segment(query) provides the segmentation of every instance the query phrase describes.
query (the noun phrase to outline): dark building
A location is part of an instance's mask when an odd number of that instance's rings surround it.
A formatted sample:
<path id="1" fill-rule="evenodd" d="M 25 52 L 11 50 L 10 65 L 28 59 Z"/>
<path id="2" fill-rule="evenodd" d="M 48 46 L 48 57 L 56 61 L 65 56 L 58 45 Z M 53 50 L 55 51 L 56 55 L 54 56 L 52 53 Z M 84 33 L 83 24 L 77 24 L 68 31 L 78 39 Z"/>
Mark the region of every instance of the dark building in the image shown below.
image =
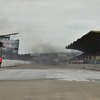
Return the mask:
<path id="1" fill-rule="evenodd" d="M 99 59 L 100 57 L 99 58 L 100 54 L 100 31 L 91 31 L 89 32 L 77 40 L 70 44 L 71 45 L 66 46 L 66 49 L 73 49 L 78 50 L 83 52 L 83 54 L 79 57 L 77 58 L 82 59 Z"/>

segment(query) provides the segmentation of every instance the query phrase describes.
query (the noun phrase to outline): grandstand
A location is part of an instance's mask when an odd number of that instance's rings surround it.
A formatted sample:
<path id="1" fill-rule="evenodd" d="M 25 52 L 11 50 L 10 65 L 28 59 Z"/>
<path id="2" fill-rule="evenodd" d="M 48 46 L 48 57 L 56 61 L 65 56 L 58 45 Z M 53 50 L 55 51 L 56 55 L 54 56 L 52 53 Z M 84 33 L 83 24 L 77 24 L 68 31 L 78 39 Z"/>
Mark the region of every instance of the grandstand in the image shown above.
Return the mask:
<path id="1" fill-rule="evenodd" d="M 67 48 L 65 49 L 71 49 L 78 50 L 83 52 L 83 54 L 73 59 L 78 60 L 100 60 L 100 31 L 91 31 L 89 32 L 80 38 L 76 41 L 75 41 L 69 45 L 65 47 Z"/>
<path id="2" fill-rule="evenodd" d="M 0 57 L 2 57 L 4 59 L 14 60 L 18 60 L 31 61 L 31 57 L 32 58 L 30 54 L 18 54 L 19 44 L 19 39 L 15 39 L 15 36 L 20 33 L 11 33 L 13 34 L 8 34 L 0 35 L 0 42 L 4 43 L 3 44 L 2 48 L 1 46 L 0 49 Z"/>
<path id="3" fill-rule="evenodd" d="M 2 50 L 5 51 L 12 52 L 13 53 L 17 53 L 18 55 L 19 42 L 18 38 L 17 40 L 14 40 L 16 34 L 20 34 L 18 33 L 14 33 L 10 34 L 0 35 L 0 42 L 4 43 L 3 44 Z M 13 36 L 13 37 L 12 38 L 12 36 Z"/>

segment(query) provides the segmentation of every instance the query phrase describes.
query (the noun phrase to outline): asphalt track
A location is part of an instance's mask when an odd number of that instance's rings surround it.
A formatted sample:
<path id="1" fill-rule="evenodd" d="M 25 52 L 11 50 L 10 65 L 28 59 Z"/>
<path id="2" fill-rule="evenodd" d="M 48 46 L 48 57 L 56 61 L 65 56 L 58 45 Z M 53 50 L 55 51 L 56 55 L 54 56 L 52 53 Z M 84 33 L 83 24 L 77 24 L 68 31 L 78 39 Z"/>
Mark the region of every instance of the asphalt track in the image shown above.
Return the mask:
<path id="1" fill-rule="evenodd" d="M 52 68 L 54 69 L 1 69 L 0 72 L 0 80 L 27 80 L 42 79 L 51 79 L 60 80 L 75 81 L 87 81 L 100 82 L 100 72 L 96 71 L 85 70 L 79 69 L 67 69 L 69 68 L 65 69 L 61 69 L 57 68 L 56 69 Z"/>
<path id="2" fill-rule="evenodd" d="M 54 66 L 41 65 L 37 65 L 33 64 L 35 65 L 27 65 L 12 67 L 0 68 L 0 100 L 100 100 L 100 72 L 98 71 L 84 70 L 84 69 L 69 67 L 65 65 L 65 66 L 60 65 Z"/>

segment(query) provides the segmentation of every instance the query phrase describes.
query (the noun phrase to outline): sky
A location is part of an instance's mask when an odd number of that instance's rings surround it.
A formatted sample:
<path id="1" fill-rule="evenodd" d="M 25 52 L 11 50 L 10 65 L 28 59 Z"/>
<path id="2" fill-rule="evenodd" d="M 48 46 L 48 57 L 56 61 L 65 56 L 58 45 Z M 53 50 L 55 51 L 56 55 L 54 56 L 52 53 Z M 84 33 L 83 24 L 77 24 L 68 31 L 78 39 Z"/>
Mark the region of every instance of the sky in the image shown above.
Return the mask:
<path id="1" fill-rule="evenodd" d="M 66 46 L 80 38 L 87 33 L 92 30 L 100 31 L 100 10 L 99 12 L 100 6 L 100 0 L 0 0 L 0 34 L 5 34 L 17 32 L 20 34 L 16 35 L 16 39 L 19 39 L 20 41 L 19 50 L 19 54 L 32 53 L 45 53 L 64 52 L 69 52 L 69 50 L 65 49 Z"/>

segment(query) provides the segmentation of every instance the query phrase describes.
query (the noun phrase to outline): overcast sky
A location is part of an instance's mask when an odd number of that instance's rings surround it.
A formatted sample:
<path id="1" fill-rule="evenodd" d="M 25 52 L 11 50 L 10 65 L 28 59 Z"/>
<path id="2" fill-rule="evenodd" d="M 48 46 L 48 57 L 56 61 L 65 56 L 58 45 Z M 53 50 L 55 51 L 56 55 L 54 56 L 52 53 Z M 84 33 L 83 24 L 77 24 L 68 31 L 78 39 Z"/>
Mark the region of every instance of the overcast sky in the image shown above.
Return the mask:
<path id="1" fill-rule="evenodd" d="M 26 53 L 43 52 L 67 52 L 66 48 L 65 50 L 65 46 L 66 46 L 79 38 L 80 38 L 91 30 L 95 30 L 100 31 L 100 0 L 0 0 L 0 34 L 4 34 L 8 33 L 19 32 L 19 35 L 16 36 L 16 40 L 17 38 L 20 40 L 19 53 L 22 54 Z"/>

